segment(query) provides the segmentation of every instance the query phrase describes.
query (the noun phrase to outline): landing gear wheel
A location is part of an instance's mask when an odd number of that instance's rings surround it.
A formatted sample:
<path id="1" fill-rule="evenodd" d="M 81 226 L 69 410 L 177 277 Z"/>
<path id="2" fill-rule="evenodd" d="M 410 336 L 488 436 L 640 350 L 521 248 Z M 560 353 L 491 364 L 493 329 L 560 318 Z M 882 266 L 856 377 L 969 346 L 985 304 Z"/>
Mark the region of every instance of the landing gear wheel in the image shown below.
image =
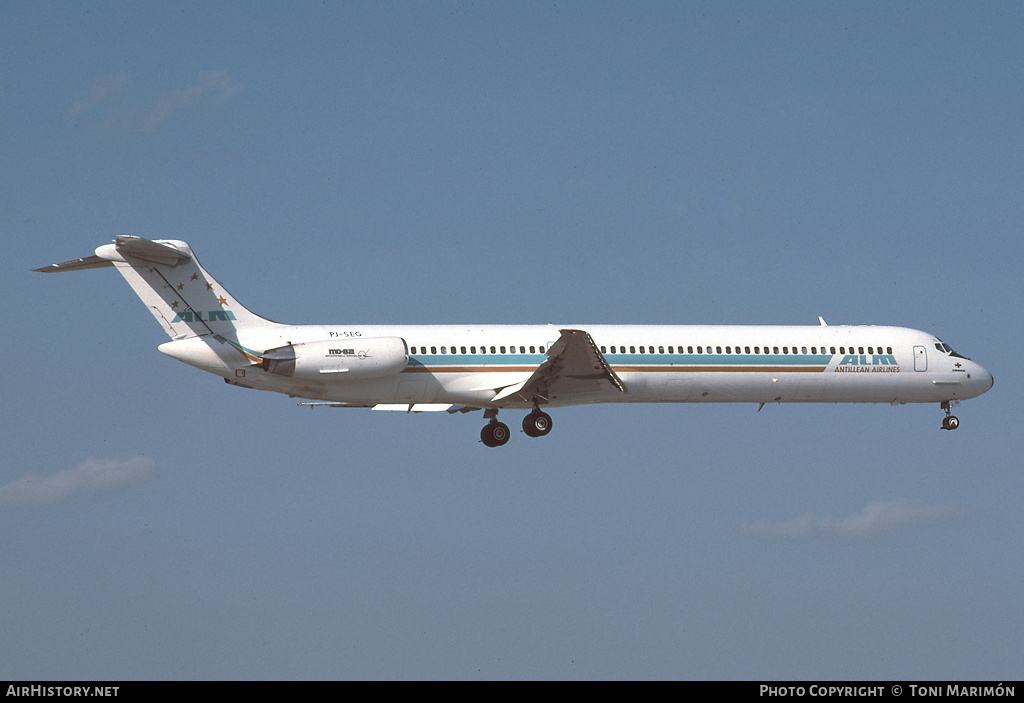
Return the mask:
<path id="1" fill-rule="evenodd" d="M 539 437 L 547 435 L 552 430 L 552 421 L 549 415 L 536 409 L 523 418 L 523 430 L 529 437 Z"/>
<path id="2" fill-rule="evenodd" d="M 951 408 L 959 404 L 959 400 L 946 400 L 941 403 L 940 406 L 945 412 L 945 417 L 942 422 L 942 429 L 947 430 L 956 430 L 959 426 L 959 419 L 951 414 Z"/>
<path id="3" fill-rule="evenodd" d="M 481 440 L 486 446 L 491 447 L 501 446 L 507 443 L 510 436 L 510 432 L 508 426 L 503 423 L 493 420 L 483 427 L 480 434 Z"/>

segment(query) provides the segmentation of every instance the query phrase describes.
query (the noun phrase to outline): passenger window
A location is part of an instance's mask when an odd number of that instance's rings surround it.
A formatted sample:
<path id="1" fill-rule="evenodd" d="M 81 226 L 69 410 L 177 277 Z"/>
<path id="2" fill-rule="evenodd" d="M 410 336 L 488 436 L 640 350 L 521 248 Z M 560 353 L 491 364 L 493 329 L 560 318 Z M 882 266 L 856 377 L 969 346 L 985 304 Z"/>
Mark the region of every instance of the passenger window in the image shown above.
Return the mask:
<path id="1" fill-rule="evenodd" d="M 659 346 L 658 351 L 658 353 L 663 354 L 665 353 L 665 350 L 663 346 Z"/>
<path id="2" fill-rule="evenodd" d="M 806 346 L 802 347 L 801 348 L 801 353 L 805 355 L 808 353 L 807 348 Z"/>
<path id="3" fill-rule="evenodd" d="M 863 347 L 859 347 L 858 355 L 859 354 L 864 354 L 864 349 Z"/>
<path id="4" fill-rule="evenodd" d="M 720 346 L 716 346 L 716 352 L 717 354 L 721 354 L 722 352 L 722 347 Z"/>
<path id="5" fill-rule="evenodd" d="M 496 351 L 496 347 L 492 345 L 490 348 L 490 353 L 493 354 L 497 353 Z"/>
<path id="6" fill-rule="evenodd" d="M 529 350 L 531 354 L 535 353 L 535 346 L 531 345 L 529 348 Z"/>
<path id="7" fill-rule="evenodd" d="M 891 355 L 893 352 L 892 347 L 887 347 L 887 351 L 886 353 Z"/>
<path id="8" fill-rule="evenodd" d="M 669 354 L 673 354 L 674 352 L 674 348 L 673 346 L 669 346 L 668 348 L 668 352 Z"/>
<path id="9" fill-rule="evenodd" d="M 693 352 L 693 348 L 692 346 L 688 346 L 687 348 L 688 352 L 686 353 L 692 354 Z"/>
<path id="10" fill-rule="evenodd" d="M 636 353 L 635 346 L 630 346 L 629 349 L 630 349 L 630 353 Z"/>
<path id="11" fill-rule="evenodd" d="M 437 352 L 437 350 L 435 346 L 431 346 L 431 354 L 436 354 Z"/>

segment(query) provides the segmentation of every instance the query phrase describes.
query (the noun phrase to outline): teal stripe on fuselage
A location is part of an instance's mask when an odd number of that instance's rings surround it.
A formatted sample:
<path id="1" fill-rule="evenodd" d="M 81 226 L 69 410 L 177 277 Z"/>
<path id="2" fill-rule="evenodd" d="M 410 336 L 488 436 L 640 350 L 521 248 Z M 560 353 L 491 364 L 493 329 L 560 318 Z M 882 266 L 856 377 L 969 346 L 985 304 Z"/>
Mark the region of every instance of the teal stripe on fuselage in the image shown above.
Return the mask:
<path id="1" fill-rule="evenodd" d="M 485 355 L 479 354 L 475 355 L 469 354 L 449 354 L 445 355 L 420 355 L 410 356 L 409 366 L 466 366 L 477 365 L 481 366 L 504 365 L 528 365 L 539 366 L 547 357 L 543 354 L 519 354 L 515 355 L 507 354 L 489 354 Z"/>
<path id="2" fill-rule="evenodd" d="M 801 355 L 707 354 L 608 354 L 603 355 L 611 366 L 663 366 L 667 365 L 692 366 L 825 366 L 833 359 L 831 355 Z M 524 365 L 539 366 L 546 358 L 545 354 L 448 354 L 444 355 L 416 355 L 410 357 L 409 367 Z"/>
<path id="3" fill-rule="evenodd" d="M 746 354 L 605 354 L 610 364 L 637 365 L 649 364 L 660 365 L 704 366 L 708 365 L 721 366 L 769 366 L 792 365 L 798 366 L 827 365 L 832 359 L 832 355 L 782 355 L 770 354 L 766 355 Z"/>

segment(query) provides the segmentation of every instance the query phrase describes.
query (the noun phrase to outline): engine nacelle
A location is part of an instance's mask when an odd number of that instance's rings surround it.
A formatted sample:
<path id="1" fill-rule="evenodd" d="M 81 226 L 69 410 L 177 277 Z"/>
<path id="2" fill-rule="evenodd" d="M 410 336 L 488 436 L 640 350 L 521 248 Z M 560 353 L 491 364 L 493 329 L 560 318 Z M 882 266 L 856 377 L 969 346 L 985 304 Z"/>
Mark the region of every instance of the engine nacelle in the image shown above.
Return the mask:
<path id="1" fill-rule="evenodd" d="M 329 381 L 361 380 L 385 377 L 401 372 L 408 365 L 408 353 L 405 341 L 398 337 L 378 337 L 374 338 L 351 338 L 290 344 L 269 350 L 262 354 L 262 368 L 271 373 L 282 376 Z"/>

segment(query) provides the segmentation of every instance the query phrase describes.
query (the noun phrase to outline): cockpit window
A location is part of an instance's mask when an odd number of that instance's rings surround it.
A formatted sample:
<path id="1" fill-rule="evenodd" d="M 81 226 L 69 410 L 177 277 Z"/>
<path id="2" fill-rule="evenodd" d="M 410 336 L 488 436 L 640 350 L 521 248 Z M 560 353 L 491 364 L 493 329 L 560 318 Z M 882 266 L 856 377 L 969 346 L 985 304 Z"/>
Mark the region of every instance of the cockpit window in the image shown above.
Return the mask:
<path id="1" fill-rule="evenodd" d="M 939 351 L 944 351 L 953 357 L 958 358 L 969 359 L 955 351 L 947 344 L 939 340 L 939 343 L 934 344 Z"/>

